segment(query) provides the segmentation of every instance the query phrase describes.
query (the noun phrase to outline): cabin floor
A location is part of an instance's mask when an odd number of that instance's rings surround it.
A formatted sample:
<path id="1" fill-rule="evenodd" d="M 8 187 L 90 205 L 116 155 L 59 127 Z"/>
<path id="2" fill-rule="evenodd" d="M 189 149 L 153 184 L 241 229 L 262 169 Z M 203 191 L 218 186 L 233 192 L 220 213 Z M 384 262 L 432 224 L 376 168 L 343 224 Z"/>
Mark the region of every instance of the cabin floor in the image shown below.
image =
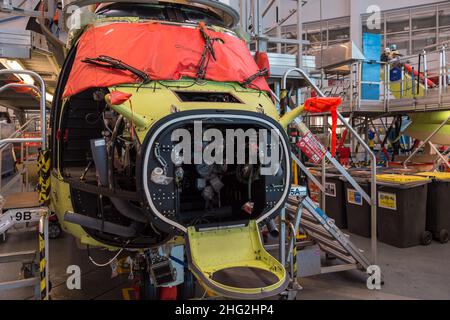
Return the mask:
<path id="1" fill-rule="evenodd" d="M 365 283 L 366 275 L 356 270 L 310 277 L 300 279 L 300 283 L 303 288 L 297 296 L 297 300 L 324 299 L 330 300 L 337 299 L 450 299 L 450 293 L 450 257 L 449 250 L 450 244 L 442 244 L 435 242 L 426 247 L 420 246 L 407 249 L 400 249 L 379 243 L 379 260 L 385 279 L 385 284 L 380 291 L 371 291 L 367 289 Z M 126 274 L 111 279 L 111 266 L 100 268 L 95 266 L 89 261 L 86 250 L 79 249 L 74 238 L 64 233 L 60 239 L 50 240 L 50 277 L 53 287 L 50 297 L 55 300 L 66 299 L 99 299 L 118 300 L 134 298 L 133 292 L 130 288 L 131 282 Z M 0 244 L 0 254 L 20 250 L 31 250 L 36 243 L 36 233 L 32 232 L 9 234 L 8 242 Z M 80 266 L 82 274 L 81 290 L 69 290 L 66 285 L 67 275 L 66 270 L 69 265 L 76 265 Z M 4 264 L 0 273 L 0 281 L 17 280 L 21 265 L 17 263 Z M 0 293 L 0 299 L 33 299 L 33 292 L 31 288 Z M 91 254 L 98 262 L 103 263 L 109 260 L 114 254 L 110 252 L 92 249 Z M 356 236 L 350 236 L 355 244 L 363 250 L 370 250 L 370 240 Z M 204 293 L 199 292 L 199 298 Z"/>

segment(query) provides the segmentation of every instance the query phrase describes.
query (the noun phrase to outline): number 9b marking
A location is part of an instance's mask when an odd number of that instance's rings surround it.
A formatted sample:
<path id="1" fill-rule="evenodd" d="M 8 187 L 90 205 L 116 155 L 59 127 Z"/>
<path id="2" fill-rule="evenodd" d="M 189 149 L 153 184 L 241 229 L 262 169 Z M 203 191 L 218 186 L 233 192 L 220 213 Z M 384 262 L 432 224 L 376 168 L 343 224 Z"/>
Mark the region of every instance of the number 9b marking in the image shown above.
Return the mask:
<path id="1" fill-rule="evenodd" d="M 31 212 L 17 212 L 15 215 L 16 222 L 17 220 L 18 222 L 24 220 L 22 221 L 27 221 L 31 220 Z"/>

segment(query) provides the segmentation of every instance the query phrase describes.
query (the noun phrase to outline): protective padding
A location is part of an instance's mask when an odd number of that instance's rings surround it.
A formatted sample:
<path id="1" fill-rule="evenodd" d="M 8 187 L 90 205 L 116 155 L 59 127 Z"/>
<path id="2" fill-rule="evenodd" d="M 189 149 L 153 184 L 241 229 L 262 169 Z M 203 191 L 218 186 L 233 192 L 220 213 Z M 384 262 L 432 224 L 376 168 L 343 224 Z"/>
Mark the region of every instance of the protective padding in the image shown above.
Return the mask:
<path id="1" fill-rule="evenodd" d="M 78 41 L 76 56 L 63 94 L 65 98 L 76 94 L 90 88 L 109 87 L 121 84 L 141 83 L 142 79 L 127 71 L 98 66 L 83 62 L 87 59 L 94 58 L 104 55 L 121 61 L 146 73 L 151 80 L 179 80 L 184 77 L 195 79 L 199 78 L 199 65 L 206 51 L 207 67 L 202 71 L 206 72 L 202 78 L 219 82 L 235 82 L 244 83 L 259 71 L 258 67 L 245 42 L 237 37 L 228 34 L 207 29 L 204 36 L 199 28 L 166 25 L 158 23 L 114 23 L 91 28 L 84 32 Z M 271 91 L 265 78 L 261 76 L 255 79 L 249 86 L 256 89 L 266 91 Z M 205 36 L 210 38 L 213 54 L 205 50 Z"/>
<path id="2" fill-rule="evenodd" d="M 244 225 L 203 230 L 196 231 L 195 227 L 188 228 L 187 240 L 189 267 L 202 284 L 215 294 L 226 297 L 236 299 L 260 299 L 274 296 L 285 290 L 289 281 L 286 275 L 286 271 L 282 264 L 281 264 L 264 249 L 260 236 L 258 227 L 256 221 L 250 221 L 248 225 Z M 212 278 L 217 272 L 236 268 L 250 268 L 270 273 L 276 277 L 277 282 L 264 287 L 253 287 L 246 284 L 246 288 L 240 287 L 233 287 L 216 281 Z"/>

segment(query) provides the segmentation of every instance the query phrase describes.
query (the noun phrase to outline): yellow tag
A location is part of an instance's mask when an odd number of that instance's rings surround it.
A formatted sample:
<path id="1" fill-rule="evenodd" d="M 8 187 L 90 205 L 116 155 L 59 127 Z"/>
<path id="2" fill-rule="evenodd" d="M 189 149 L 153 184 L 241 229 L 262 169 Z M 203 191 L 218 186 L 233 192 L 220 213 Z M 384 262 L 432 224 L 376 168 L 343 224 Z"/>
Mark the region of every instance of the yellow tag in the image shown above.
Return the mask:
<path id="1" fill-rule="evenodd" d="M 363 204 L 363 202 L 361 194 L 357 191 L 353 189 L 347 189 L 347 199 L 348 203 L 357 205 L 362 206 Z"/>
<path id="2" fill-rule="evenodd" d="M 379 192 L 378 195 L 378 204 L 380 208 L 384 208 L 397 211 L 397 209 L 396 194 L 381 192 Z"/>

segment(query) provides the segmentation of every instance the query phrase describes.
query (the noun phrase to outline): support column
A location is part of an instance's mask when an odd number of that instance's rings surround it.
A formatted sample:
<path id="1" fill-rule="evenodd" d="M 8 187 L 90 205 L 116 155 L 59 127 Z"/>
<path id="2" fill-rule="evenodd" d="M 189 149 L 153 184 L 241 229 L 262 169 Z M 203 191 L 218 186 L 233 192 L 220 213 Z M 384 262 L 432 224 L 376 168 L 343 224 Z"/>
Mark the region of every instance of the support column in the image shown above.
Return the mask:
<path id="1" fill-rule="evenodd" d="M 362 32 L 361 13 L 365 12 L 363 5 L 360 0 L 349 0 L 350 2 L 350 37 L 357 47 L 361 49 L 362 47 Z"/>
<path id="2" fill-rule="evenodd" d="M 300 40 L 298 48 L 297 59 L 298 59 L 297 63 L 299 68 L 303 68 L 303 41 L 302 43 L 303 37 L 303 33 L 302 12 L 302 2 L 301 0 L 297 0 L 297 39 Z"/>
<path id="3" fill-rule="evenodd" d="M 276 30 L 276 34 L 277 38 L 282 38 L 282 30 L 280 25 L 279 24 L 281 18 L 282 12 L 281 0 L 275 0 L 275 5 L 276 23 L 277 25 Z M 278 43 L 277 46 L 277 53 L 281 53 L 282 47 L 281 43 Z"/>

